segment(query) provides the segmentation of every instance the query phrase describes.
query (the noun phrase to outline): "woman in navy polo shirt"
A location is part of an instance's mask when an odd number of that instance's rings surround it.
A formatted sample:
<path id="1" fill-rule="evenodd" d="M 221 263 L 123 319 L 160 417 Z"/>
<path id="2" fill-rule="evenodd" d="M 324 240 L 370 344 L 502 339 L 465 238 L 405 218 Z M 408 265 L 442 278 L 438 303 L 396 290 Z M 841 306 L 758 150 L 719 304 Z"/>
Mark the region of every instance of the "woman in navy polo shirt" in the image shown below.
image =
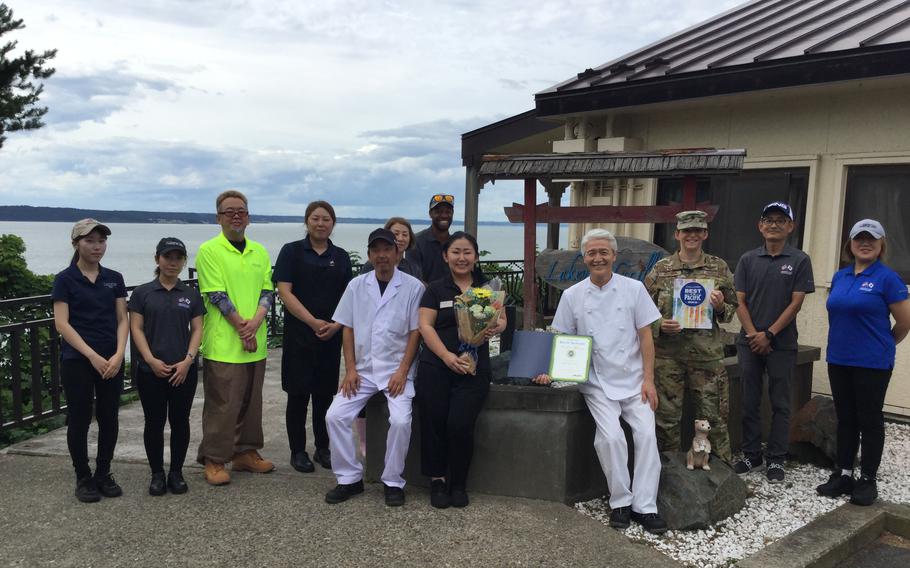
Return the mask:
<path id="1" fill-rule="evenodd" d="M 313 201 L 307 207 L 305 213 L 307 235 L 301 240 L 285 244 L 279 253 L 273 274 L 278 293 L 284 305 L 284 328 L 281 375 L 283 388 L 287 393 L 286 424 L 291 455 L 290 463 L 297 471 L 312 472 L 315 468 L 306 451 L 306 424 L 308 403 L 312 397 L 312 423 L 315 445 L 314 460 L 327 469 L 331 469 L 328 431 L 325 422 L 326 413 L 338 388 L 341 351 L 341 325 L 330 320 L 348 283 L 353 276 L 350 258 L 346 251 L 334 245 L 329 238 L 335 226 L 336 216 L 333 207 L 325 201 Z"/>
<path id="2" fill-rule="evenodd" d="M 844 260 L 851 263 L 834 275 L 827 303 L 829 326 L 827 353 L 829 380 L 838 420 L 836 469 L 827 482 L 817 487 L 818 494 L 830 497 L 851 494 L 851 502 L 858 505 L 871 505 L 877 496 L 876 476 L 884 447 L 884 427 L 883 408 L 886 392 L 894 365 L 896 344 L 903 340 L 910 329 L 910 304 L 906 285 L 898 275 L 879 261 L 886 251 L 885 230 L 877 220 L 865 219 L 856 223 L 850 231 L 850 239 L 844 246 Z M 854 482 L 853 467 L 860 444 L 862 448 L 860 478 Z M 897 321 L 892 328 L 891 315 Z"/>
<path id="3" fill-rule="evenodd" d="M 144 432 L 144 443 L 152 474 L 148 494 L 155 496 L 163 495 L 168 489 L 174 494 L 183 494 L 189 489 L 181 473 L 190 440 L 190 413 L 197 384 L 197 369 L 196 358 L 202 338 L 203 300 L 198 290 L 181 282 L 180 275 L 187 262 L 187 252 L 183 242 L 173 236 L 159 240 L 155 253 L 156 277 L 153 281 L 139 286 L 133 292 L 129 300 L 130 326 L 133 341 L 141 357 L 137 370 L 136 381 L 145 417 Z M 163 467 L 164 435 L 165 422 L 169 422 L 171 427 L 169 472 L 166 479 Z"/>
<path id="4" fill-rule="evenodd" d="M 106 251 L 107 237 L 112 233 L 108 227 L 93 219 L 83 219 L 74 225 L 71 236 L 74 253 L 70 266 L 55 276 L 52 293 L 55 327 L 63 339 L 61 358 L 61 377 L 66 398 L 68 419 L 67 442 L 77 479 L 75 495 L 82 502 L 98 502 L 101 496 L 118 497 L 123 492 L 109 471 L 118 435 L 118 409 L 123 380 L 123 363 L 128 331 L 126 291 L 121 274 L 101 266 L 100 261 Z M 94 476 L 89 465 L 87 439 L 94 405 L 98 426 L 98 446 Z"/>

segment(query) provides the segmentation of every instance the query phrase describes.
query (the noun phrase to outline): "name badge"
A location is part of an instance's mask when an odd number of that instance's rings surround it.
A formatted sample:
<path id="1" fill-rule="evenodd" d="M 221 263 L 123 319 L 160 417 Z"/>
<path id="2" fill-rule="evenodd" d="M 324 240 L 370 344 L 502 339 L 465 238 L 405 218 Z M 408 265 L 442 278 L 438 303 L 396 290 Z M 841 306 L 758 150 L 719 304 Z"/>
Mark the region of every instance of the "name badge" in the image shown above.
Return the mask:
<path id="1" fill-rule="evenodd" d="M 454 301 L 451 300 L 447 301 L 441 301 L 439 305 L 439 309 L 452 308 L 453 306 L 453 302 Z"/>

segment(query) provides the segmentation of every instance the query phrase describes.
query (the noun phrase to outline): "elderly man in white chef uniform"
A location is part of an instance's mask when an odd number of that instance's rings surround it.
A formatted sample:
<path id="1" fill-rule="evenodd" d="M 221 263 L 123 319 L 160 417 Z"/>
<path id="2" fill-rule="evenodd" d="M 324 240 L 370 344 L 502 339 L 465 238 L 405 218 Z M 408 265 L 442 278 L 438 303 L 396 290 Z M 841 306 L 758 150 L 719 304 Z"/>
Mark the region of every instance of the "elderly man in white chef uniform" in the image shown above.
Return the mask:
<path id="1" fill-rule="evenodd" d="M 339 484 L 327 493 L 325 499 L 327 503 L 337 504 L 363 492 L 363 466 L 356 457 L 352 423 L 371 396 L 380 391 L 386 395 L 390 415 L 385 464 L 382 478 L 386 505 L 401 506 L 405 502 L 403 472 L 411 434 L 412 401 L 414 394 L 415 358 L 419 343 L 418 318 L 419 305 L 424 289 L 421 281 L 397 269 L 398 252 L 394 233 L 385 229 L 375 229 L 368 238 L 368 257 L 375 270 L 354 278 L 348 285 L 333 315 L 333 320 L 343 325 L 343 353 L 345 364 L 345 375 L 338 394 L 334 398 L 326 416 L 333 470 Z"/>
<path id="2" fill-rule="evenodd" d="M 650 532 L 658 534 L 667 531 L 667 525 L 658 514 L 656 503 L 661 466 L 656 440 L 654 411 L 658 402 L 654 381 L 654 346 L 650 324 L 661 317 L 642 282 L 612 272 L 617 253 L 617 243 L 610 231 L 594 229 L 585 234 L 581 242 L 583 260 L 590 272 L 590 276 L 566 290 L 561 297 L 552 325 L 558 333 L 592 336 L 593 340 L 592 364 L 588 382 L 579 386 L 596 424 L 595 448 L 608 483 L 611 509 L 610 525 L 616 528 L 627 528 L 633 519 Z M 621 416 L 632 429 L 634 446 L 634 483 L 630 483 L 627 442 L 619 421 Z M 540 374 L 534 382 L 549 383 L 550 376 Z"/>

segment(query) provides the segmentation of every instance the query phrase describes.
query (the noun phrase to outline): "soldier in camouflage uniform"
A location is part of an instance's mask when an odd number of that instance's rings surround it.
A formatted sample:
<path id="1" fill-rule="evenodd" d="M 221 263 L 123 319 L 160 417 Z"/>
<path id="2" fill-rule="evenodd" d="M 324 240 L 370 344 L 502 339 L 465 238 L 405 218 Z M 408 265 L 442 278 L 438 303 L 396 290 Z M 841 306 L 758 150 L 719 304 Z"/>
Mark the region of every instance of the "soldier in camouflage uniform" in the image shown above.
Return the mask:
<path id="1" fill-rule="evenodd" d="M 706 215 L 703 211 L 686 211 L 678 214 L 675 236 L 680 245 L 679 251 L 659 261 L 645 279 L 645 286 L 663 316 L 652 325 L 655 341 L 655 381 L 659 399 L 656 417 L 658 445 L 662 451 L 680 451 L 680 427 L 684 394 L 688 390 L 693 398 L 696 419 L 707 419 L 711 425 L 710 439 L 714 453 L 729 464 L 732 459 L 727 423 L 729 410 L 728 377 L 725 369 L 722 336 L 718 323 L 731 321 L 738 305 L 733 282 L 733 276 L 725 261 L 720 258 L 703 252 L 702 245 L 708 235 Z M 695 279 L 714 279 L 714 287 L 710 299 L 714 309 L 714 320 L 711 330 L 683 329 L 673 317 L 674 282 L 676 278 Z"/>

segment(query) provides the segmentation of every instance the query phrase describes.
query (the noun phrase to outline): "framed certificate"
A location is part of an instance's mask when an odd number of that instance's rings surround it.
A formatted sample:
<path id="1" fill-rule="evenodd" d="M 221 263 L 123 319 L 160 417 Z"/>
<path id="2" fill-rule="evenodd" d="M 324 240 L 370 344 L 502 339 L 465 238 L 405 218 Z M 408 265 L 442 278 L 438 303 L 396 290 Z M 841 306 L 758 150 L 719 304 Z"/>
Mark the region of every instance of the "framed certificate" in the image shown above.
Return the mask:
<path id="1" fill-rule="evenodd" d="M 591 337 L 585 336 L 563 335 L 554 335 L 552 342 L 552 349 L 548 373 L 553 381 L 560 381 L 582 383 L 587 381 L 590 369 L 593 343 Z"/>
<path id="2" fill-rule="evenodd" d="M 673 311 L 673 318 L 685 329 L 711 329 L 713 325 L 713 307 L 710 301 L 710 295 L 714 288 L 714 279 L 688 279 L 676 278 L 674 282 Z"/>

